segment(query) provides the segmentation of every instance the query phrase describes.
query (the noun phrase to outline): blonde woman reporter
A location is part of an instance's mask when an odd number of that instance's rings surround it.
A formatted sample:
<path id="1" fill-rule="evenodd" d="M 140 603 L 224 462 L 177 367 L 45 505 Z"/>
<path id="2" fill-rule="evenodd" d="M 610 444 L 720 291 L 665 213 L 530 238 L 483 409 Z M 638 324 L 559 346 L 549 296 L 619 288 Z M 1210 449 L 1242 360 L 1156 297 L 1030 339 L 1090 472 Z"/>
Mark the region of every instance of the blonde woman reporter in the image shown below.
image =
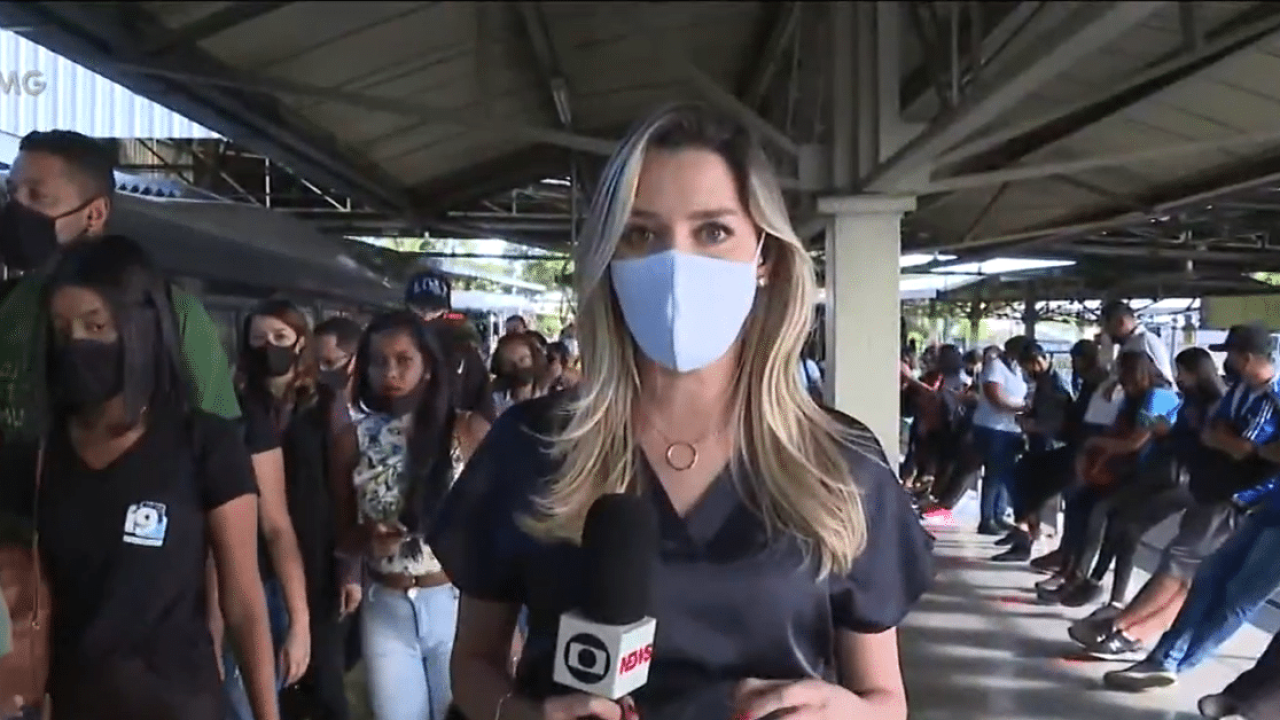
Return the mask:
<path id="1" fill-rule="evenodd" d="M 478 449 L 435 522 L 431 545 L 462 595 L 453 662 L 454 702 L 467 720 L 618 720 L 624 711 L 613 701 L 558 693 L 551 677 L 558 616 L 581 600 L 580 536 L 586 511 L 602 493 L 627 492 L 647 497 L 658 513 L 661 536 L 653 602 L 658 627 L 648 684 L 632 698 L 644 720 L 755 720 L 784 710 L 790 720 L 901 720 L 907 716 L 895 630 L 932 575 L 929 543 L 874 436 L 859 421 L 818 407 L 795 381 L 795 365 L 809 328 L 816 291 L 812 264 L 789 222 L 775 178 L 754 138 L 739 124 L 699 106 L 676 106 L 652 116 L 631 132 L 605 170 L 576 259 L 580 304 L 576 318 L 585 376 L 572 398 L 556 394 L 517 405 L 502 415 Z M 529 608 L 529 633 L 514 679 L 509 672 L 511 639 L 521 605 Z"/>

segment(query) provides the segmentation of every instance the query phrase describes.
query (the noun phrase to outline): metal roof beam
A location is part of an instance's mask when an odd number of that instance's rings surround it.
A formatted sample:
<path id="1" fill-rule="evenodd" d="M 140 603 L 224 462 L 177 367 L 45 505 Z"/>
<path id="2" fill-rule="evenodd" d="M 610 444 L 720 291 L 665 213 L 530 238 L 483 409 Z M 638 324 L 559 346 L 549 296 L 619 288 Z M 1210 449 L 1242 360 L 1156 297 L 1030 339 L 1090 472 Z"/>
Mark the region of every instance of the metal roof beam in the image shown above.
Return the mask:
<path id="1" fill-rule="evenodd" d="M 201 42 L 289 5 L 293 2 L 234 2 L 206 16 L 173 30 L 145 47 L 144 54 L 151 55 L 158 55 L 177 47 L 196 45 Z"/>
<path id="2" fill-rule="evenodd" d="M 240 77 L 230 74 L 219 75 L 168 70 L 143 66 L 121 65 L 123 69 L 139 74 L 171 78 L 193 84 L 294 96 L 319 98 L 329 102 L 346 104 L 364 109 L 416 118 L 424 122 L 489 132 L 497 135 L 520 136 L 532 142 L 549 144 L 597 154 L 610 155 L 616 146 L 614 141 L 548 128 L 515 123 L 487 121 L 481 113 L 442 109 L 402 100 L 273 78 Z"/>
<path id="3" fill-rule="evenodd" d="M 1109 167 L 1117 167 L 1167 159 L 1173 157 L 1214 152 L 1272 143 L 1280 139 L 1280 128 L 1268 131 L 1236 135 L 1225 138 L 1181 144 L 1126 153 L 1119 153 L 1059 162 L 1052 162 L 956 176 L 932 181 L 919 191 L 925 193 L 949 192 L 1078 173 Z"/>
<path id="4" fill-rule="evenodd" d="M 765 141 L 787 153 L 791 157 L 797 157 L 799 153 L 798 145 L 784 132 L 776 127 L 700 68 L 689 58 L 682 46 L 686 44 L 671 36 L 671 32 L 658 28 L 643 7 L 637 7 L 631 15 L 635 26 L 647 40 L 654 60 L 663 64 L 687 78 L 705 97 L 708 102 L 733 115 Z"/>
<path id="5" fill-rule="evenodd" d="M 1253 191 L 1266 184 L 1280 183 L 1280 153 L 1274 153 L 1258 159 L 1244 167 L 1234 163 L 1227 164 L 1217 172 L 1209 173 L 1190 182 L 1168 183 L 1138 199 L 1148 205 L 1145 211 L 1113 207 L 1100 212 L 1061 218 L 1053 225 L 964 243 L 958 242 L 912 247 L 916 251 L 959 253 L 967 260 L 984 259 L 1083 237 L 1102 231 L 1151 224 L 1155 218 L 1189 210 L 1214 201 Z"/>
<path id="6" fill-rule="evenodd" d="M 459 172 L 435 179 L 414 188 L 411 192 L 428 215 L 439 214 L 511 189 L 536 182 L 550 175 L 563 172 L 568 163 L 564 150 L 542 146 L 535 146 L 513 154 L 477 163 Z"/>
<path id="7" fill-rule="evenodd" d="M 1017 3 L 979 3 L 979 13 L 990 13 L 995 24 L 981 39 L 978 49 L 971 54 L 969 74 L 985 70 L 989 61 L 1006 49 L 1011 40 L 1023 30 L 1046 3 L 1030 0 Z M 925 105 L 931 95 L 946 95 L 931 89 L 941 80 L 936 69 L 938 48 L 922 47 L 923 62 L 903 80 L 900 96 L 903 116 L 909 118 L 918 118 L 925 110 Z M 961 28 L 972 35 L 978 24 L 977 19 L 970 13 L 967 27 Z M 909 6 L 914 11 L 919 3 L 913 3 Z M 920 22 L 920 18 L 912 16 L 913 21 Z M 926 44 L 926 38 L 921 38 L 922 45 Z"/>
<path id="8" fill-rule="evenodd" d="M 937 157 L 937 165 L 964 163 L 958 172 L 974 172 L 1004 166 L 1095 123 L 1120 112 L 1191 76 L 1264 40 L 1280 30 L 1280 4 L 1263 3 L 1248 12 L 1250 21 L 1242 24 L 1233 18 L 1206 36 L 1206 41 L 1189 51 L 1181 48 L 1125 82 L 1119 87 L 1107 89 L 1079 103 L 966 142 Z"/>
<path id="9" fill-rule="evenodd" d="M 553 42 L 548 25 L 542 2 L 525 1 L 516 4 L 516 8 L 520 15 L 537 64 L 543 76 L 558 119 L 563 128 L 568 129 L 573 128 L 573 120 L 569 90 L 563 64 Z"/>
<path id="10" fill-rule="evenodd" d="M 738 95 L 748 107 L 759 108 L 780 66 L 783 58 L 799 25 L 800 2 L 780 2 L 769 12 L 767 21 L 768 31 L 756 54 L 756 61 L 749 66 L 748 71 L 740 85 Z"/>
<path id="11" fill-rule="evenodd" d="M 1107 45 L 1171 2 L 1132 1 L 1073 3 L 1075 8 L 1065 22 L 1040 30 L 1040 40 L 1032 44 L 1016 58 L 1009 58 L 1012 75 L 1002 76 L 985 74 L 977 80 L 967 97 L 958 105 L 942 115 L 928 128 L 878 167 L 867 180 L 866 189 L 877 193 L 913 189 L 903 186 L 917 170 L 933 162 L 940 154 L 984 127 L 1023 100 L 1042 84 L 1066 71 L 1080 59 Z"/>
<path id="12" fill-rule="evenodd" d="M 1157 245 L 1147 246 L 1112 246 L 1096 243 L 1089 244 L 1072 244 L 1055 248 L 1054 254 L 1068 256 L 1127 257 L 1157 260 L 1166 260 L 1193 261 L 1199 263 L 1220 263 L 1241 265 L 1251 269 L 1280 267 L 1280 252 L 1270 251 L 1226 251 L 1220 250 L 1161 247 Z"/>

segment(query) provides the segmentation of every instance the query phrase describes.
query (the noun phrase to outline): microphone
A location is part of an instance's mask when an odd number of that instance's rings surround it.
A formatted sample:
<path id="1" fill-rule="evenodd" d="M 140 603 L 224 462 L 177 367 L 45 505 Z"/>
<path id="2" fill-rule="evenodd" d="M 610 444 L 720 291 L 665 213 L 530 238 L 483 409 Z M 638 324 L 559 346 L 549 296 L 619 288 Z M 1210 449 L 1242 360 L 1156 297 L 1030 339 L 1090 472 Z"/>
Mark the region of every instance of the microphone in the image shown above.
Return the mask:
<path id="1" fill-rule="evenodd" d="M 650 611 L 652 570 L 657 552 L 658 534 L 656 514 L 646 500 L 633 495 L 611 494 L 600 497 L 588 511 L 583 529 L 582 546 L 586 590 L 582 608 L 561 615 L 557 637 L 553 678 L 557 683 L 577 691 L 617 701 L 647 683 L 656 625 Z"/>

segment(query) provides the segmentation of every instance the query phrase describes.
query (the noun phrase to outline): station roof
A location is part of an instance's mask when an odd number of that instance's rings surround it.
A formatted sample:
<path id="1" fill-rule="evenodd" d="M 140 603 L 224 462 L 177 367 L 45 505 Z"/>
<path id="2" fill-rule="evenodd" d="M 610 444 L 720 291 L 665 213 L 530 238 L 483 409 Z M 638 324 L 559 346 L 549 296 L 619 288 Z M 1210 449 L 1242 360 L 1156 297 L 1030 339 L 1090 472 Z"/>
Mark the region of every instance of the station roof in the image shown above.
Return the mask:
<path id="1" fill-rule="evenodd" d="M 780 153 L 802 228 L 814 193 L 801 180 L 798 148 L 831 142 L 831 5 L 789 2 L 444 2 L 159 2 L 115 3 L 2 2 L 3 25 L 286 165 L 316 184 L 364 203 L 351 212 L 299 211 L 333 229 L 401 225 L 560 247 L 569 240 L 570 175 L 587 182 L 628 122 L 661 101 L 707 99 L 747 118 Z M 919 195 L 919 208 L 904 224 L 904 249 L 915 252 L 943 251 L 970 259 L 1008 255 L 1073 258 L 1079 262 L 1042 287 L 1052 294 L 1176 291 L 1250 292 L 1258 288 L 1240 270 L 1280 270 L 1280 244 L 1272 236 L 1280 211 L 1280 4 L 1262 2 L 1023 2 L 874 4 L 902 29 L 895 57 L 900 111 L 894 130 L 913 138 L 848 189 Z M 1012 280 L 995 284 L 1002 293 L 1020 292 Z"/>

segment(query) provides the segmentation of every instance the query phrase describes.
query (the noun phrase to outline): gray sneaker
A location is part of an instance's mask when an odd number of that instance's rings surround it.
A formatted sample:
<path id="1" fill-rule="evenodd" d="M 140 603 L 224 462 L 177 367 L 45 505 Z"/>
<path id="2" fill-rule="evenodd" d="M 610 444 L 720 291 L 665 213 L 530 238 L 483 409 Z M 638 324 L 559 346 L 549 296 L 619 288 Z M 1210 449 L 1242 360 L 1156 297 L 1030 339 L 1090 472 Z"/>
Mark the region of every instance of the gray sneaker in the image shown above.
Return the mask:
<path id="1" fill-rule="evenodd" d="M 1105 686 L 1111 689 L 1133 692 L 1142 692 L 1154 689 L 1170 687 L 1177 682 L 1177 674 L 1148 658 L 1127 668 L 1106 673 L 1103 677 L 1103 682 Z"/>
<path id="2" fill-rule="evenodd" d="M 1077 621 L 1071 624 L 1068 629 L 1068 637 L 1083 648 L 1088 649 L 1102 642 L 1115 630 L 1111 619 L 1097 619 L 1089 617 Z"/>
<path id="3" fill-rule="evenodd" d="M 1098 621 L 1111 620 L 1119 616 L 1124 609 L 1124 606 L 1113 603 L 1108 603 L 1099 607 L 1083 619 L 1087 621 Z"/>

